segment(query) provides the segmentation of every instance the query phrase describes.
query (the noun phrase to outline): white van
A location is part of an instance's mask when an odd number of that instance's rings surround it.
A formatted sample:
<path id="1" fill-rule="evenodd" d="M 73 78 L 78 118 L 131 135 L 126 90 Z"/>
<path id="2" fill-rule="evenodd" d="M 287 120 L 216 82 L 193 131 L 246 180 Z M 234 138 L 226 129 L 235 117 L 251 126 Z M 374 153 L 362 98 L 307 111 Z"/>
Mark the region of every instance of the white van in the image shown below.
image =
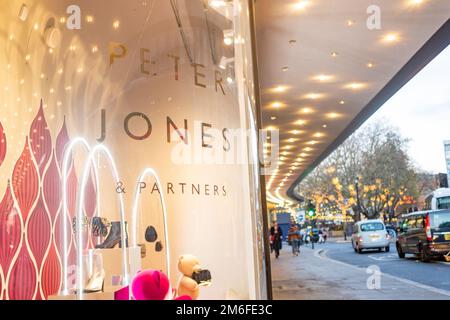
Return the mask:
<path id="1" fill-rule="evenodd" d="M 357 222 L 354 226 L 351 242 L 352 242 L 352 246 L 355 252 L 361 253 L 363 249 L 379 249 L 380 252 L 384 248 L 385 252 L 389 252 L 389 248 L 390 238 L 383 221 L 378 219 L 370 220 L 361 221 Z"/>
<path id="2" fill-rule="evenodd" d="M 446 209 L 450 209 L 450 188 L 439 188 L 434 191 L 426 197 L 425 202 L 425 210 L 433 210 Z"/>

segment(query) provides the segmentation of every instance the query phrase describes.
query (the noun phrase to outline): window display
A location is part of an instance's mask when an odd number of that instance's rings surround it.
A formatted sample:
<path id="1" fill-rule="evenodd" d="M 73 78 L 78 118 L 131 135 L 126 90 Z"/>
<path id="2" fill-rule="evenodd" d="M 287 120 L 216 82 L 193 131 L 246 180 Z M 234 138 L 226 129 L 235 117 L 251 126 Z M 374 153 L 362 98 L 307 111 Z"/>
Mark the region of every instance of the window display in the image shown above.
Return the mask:
<path id="1" fill-rule="evenodd" d="M 223 5 L 201 0 L 113 0 L 109 1 L 65 0 L 0 0 L 0 191 L 0 299 L 112 299 L 130 285 L 140 270 L 162 270 L 177 292 L 180 273 L 177 257 L 197 257 L 207 269 L 182 270 L 181 290 L 199 299 L 220 299 L 237 296 L 247 299 L 266 298 L 259 174 L 258 129 L 256 121 L 250 20 L 248 0 L 223 1 Z"/>

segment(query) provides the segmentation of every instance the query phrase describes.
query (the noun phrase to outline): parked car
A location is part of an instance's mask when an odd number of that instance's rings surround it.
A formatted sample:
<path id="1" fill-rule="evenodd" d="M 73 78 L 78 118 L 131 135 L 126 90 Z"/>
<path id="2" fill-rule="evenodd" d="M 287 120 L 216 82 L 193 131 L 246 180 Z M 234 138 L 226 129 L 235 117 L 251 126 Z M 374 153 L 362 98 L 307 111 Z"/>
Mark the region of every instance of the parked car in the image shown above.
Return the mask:
<path id="1" fill-rule="evenodd" d="M 421 261 L 426 262 L 433 258 L 441 258 L 450 252 L 450 209 L 443 210 L 435 210 L 416 212 L 404 215 L 400 224 L 396 244 L 397 251 L 399 258 L 404 258 L 407 253 L 418 255 Z"/>
<path id="2" fill-rule="evenodd" d="M 380 252 L 383 248 L 387 252 L 389 252 L 389 242 L 390 244 L 389 236 L 386 230 L 386 228 L 382 220 L 376 219 L 372 220 L 359 221 L 355 224 L 353 228 L 353 232 L 351 240 L 352 246 L 355 252 L 361 253 L 363 249 L 379 249 Z"/>

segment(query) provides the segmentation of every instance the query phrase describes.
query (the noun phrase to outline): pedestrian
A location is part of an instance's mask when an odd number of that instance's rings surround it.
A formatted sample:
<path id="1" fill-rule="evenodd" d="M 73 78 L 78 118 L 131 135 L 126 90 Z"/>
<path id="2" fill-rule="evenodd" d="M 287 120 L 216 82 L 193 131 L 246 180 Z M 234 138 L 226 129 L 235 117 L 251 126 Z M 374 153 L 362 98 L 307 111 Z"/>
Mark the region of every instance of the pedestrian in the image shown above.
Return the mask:
<path id="1" fill-rule="evenodd" d="M 271 228 L 270 233 L 273 238 L 273 249 L 275 252 L 275 257 L 278 259 L 280 251 L 282 248 L 282 231 L 277 222 L 275 222 L 273 226 Z"/>
<path id="2" fill-rule="evenodd" d="M 318 242 L 320 243 L 324 243 L 324 238 L 322 229 L 319 229 L 318 234 L 319 234 L 319 238 Z"/>
<path id="3" fill-rule="evenodd" d="M 291 223 L 291 226 L 289 230 L 288 231 L 288 240 L 291 244 L 292 248 L 292 252 L 294 256 L 298 256 L 298 255 L 300 252 L 299 246 L 300 238 L 300 232 L 298 227 L 295 223 Z"/>
<path id="4" fill-rule="evenodd" d="M 323 234 L 324 240 L 325 244 L 326 243 L 328 235 L 328 229 L 324 228 Z"/>

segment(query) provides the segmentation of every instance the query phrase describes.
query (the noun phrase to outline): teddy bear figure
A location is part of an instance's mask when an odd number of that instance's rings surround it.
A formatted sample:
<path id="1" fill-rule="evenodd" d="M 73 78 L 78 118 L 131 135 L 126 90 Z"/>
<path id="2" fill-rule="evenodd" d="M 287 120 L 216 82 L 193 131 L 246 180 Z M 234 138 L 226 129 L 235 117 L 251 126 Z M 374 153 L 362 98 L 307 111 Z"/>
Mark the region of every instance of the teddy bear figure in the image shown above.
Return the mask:
<path id="1" fill-rule="evenodd" d="M 190 296 L 194 301 L 198 298 L 200 291 L 200 286 L 209 286 L 211 283 L 211 275 L 209 271 L 202 268 L 200 265 L 199 261 L 195 256 L 186 254 L 179 257 L 178 262 L 178 270 L 182 273 L 182 277 L 179 283 L 178 290 L 177 294 L 181 296 L 185 295 Z"/>

